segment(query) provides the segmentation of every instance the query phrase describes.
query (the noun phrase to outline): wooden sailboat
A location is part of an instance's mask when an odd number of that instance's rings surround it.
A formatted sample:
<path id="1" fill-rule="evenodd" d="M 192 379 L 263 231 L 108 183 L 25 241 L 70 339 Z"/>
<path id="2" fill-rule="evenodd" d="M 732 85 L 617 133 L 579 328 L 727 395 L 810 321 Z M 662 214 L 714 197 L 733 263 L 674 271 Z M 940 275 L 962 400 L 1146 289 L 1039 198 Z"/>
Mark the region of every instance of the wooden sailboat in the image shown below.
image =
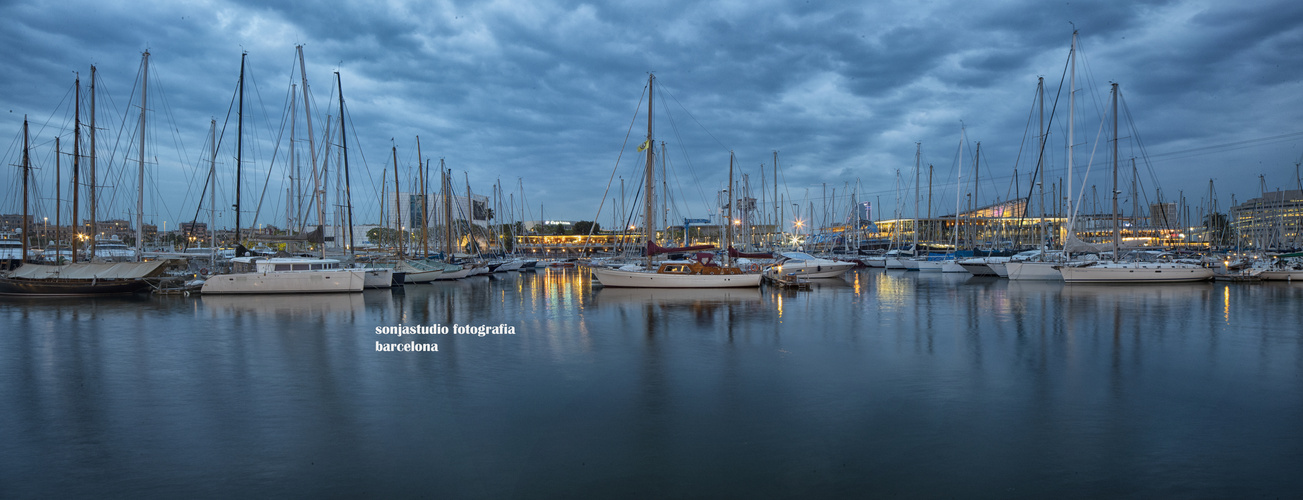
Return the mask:
<path id="1" fill-rule="evenodd" d="M 686 262 L 663 263 L 653 269 L 654 254 L 668 252 L 655 243 L 654 174 L 654 157 L 652 117 L 655 76 L 651 75 L 648 82 L 648 125 L 646 141 L 641 149 L 646 149 L 644 208 L 644 241 L 646 254 L 644 270 L 628 270 L 593 267 L 592 271 L 600 285 L 612 287 L 663 288 L 706 288 L 759 287 L 762 275 L 757 272 L 746 272 L 735 266 L 731 266 L 726 253 L 724 265 L 715 265 L 709 259 Z M 730 170 L 728 220 L 725 224 L 725 248 L 730 242 L 733 199 L 732 188 L 732 156 L 730 156 Z"/>
<path id="2" fill-rule="evenodd" d="M 140 293 L 148 291 L 156 282 L 152 279 L 162 275 L 166 261 L 110 264 L 101 263 L 73 262 L 62 265 L 40 265 L 27 263 L 27 243 L 22 244 L 23 264 L 8 275 L 0 278 L 0 295 L 37 297 L 48 296 L 91 296 Z M 30 172 L 29 134 L 27 121 L 25 118 L 23 136 L 23 236 L 25 241 L 30 233 L 26 226 L 28 218 L 28 179 Z"/>

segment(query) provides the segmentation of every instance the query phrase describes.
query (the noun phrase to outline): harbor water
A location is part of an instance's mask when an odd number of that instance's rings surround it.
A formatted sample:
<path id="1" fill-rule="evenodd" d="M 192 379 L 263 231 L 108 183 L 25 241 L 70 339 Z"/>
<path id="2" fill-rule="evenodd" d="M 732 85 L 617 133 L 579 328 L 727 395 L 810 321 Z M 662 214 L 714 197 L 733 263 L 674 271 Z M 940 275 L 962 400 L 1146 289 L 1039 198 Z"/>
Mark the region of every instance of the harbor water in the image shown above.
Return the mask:
<path id="1" fill-rule="evenodd" d="M 79 299 L 0 299 L 0 498 L 249 496 L 600 497 L 861 497 L 1212 498 L 1296 497 L 1303 487 L 1303 283 L 1207 283 L 1156 285 L 1081 285 L 974 278 L 951 274 L 863 270 L 815 283 L 810 291 L 601 289 L 582 268 L 497 275 L 354 294 L 307 296 L 194 296 Z"/>

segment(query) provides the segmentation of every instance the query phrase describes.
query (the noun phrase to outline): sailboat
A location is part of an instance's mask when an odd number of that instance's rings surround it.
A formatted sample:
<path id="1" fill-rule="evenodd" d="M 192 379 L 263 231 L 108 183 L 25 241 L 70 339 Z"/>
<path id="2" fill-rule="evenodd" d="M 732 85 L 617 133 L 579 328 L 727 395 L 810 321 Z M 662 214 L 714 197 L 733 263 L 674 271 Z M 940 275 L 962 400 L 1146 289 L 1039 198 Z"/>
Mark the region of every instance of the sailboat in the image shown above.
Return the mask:
<path id="1" fill-rule="evenodd" d="M 127 263 L 105 263 L 73 262 L 61 265 L 41 265 L 28 263 L 27 246 L 25 241 L 21 244 L 22 264 L 7 276 L 0 277 L 0 295 L 29 296 L 94 296 L 116 294 L 128 294 L 148 292 L 165 270 L 167 262 L 162 260 Z M 26 227 L 28 220 L 28 180 L 31 168 L 30 159 L 28 122 L 24 118 L 22 159 L 23 183 L 23 226 L 22 233 L 24 241 L 31 234 Z M 76 137 L 79 144 L 80 126 L 80 80 L 78 80 L 76 94 Z M 143 78 L 147 78 L 149 52 L 143 54 Z M 142 84 L 141 127 L 144 131 L 144 106 L 145 86 Z M 142 153 L 141 180 L 140 190 L 143 194 L 143 157 Z M 73 155 L 80 155 L 80 145 L 75 145 Z M 143 132 L 140 149 L 144 149 Z M 76 220 L 77 214 L 75 208 L 72 219 Z M 75 248 L 70 256 L 75 257 Z"/>
<path id="2" fill-rule="evenodd" d="M 258 294 L 344 292 L 361 292 L 365 285 L 367 273 L 366 269 L 344 268 L 337 259 L 315 258 L 268 258 L 253 256 L 238 256 L 231 260 L 235 273 L 210 276 L 203 284 L 200 290 L 202 294 Z M 240 200 L 239 178 L 241 173 L 244 82 L 244 66 L 246 54 L 242 54 L 239 93 L 236 164 L 237 172 L 235 215 L 236 219 L 236 239 L 239 240 L 240 228 L 239 218 Z"/>
<path id="3" fill-rule="evenodd" d="M 646 263 L 643 270 L 631 270 L 596 267 L 590 269 L 600 285 L 612 287 L 663 288 L 714 288 L 759 287 L 762 275 L 757 272 L 747 272 L 738 267 L 730 265 L 729 258 L 726 252 L 724 265 L 715 265 L 710 258 L 700 259 L 690 262 L 666 262 L 653 269 L 653 255 L 681 251 L 702 250 L 706 247 L 686 247 L 678 249 L 667 249 L 659 247 L 655 242 L 654 175 L 654 156 L 652 118 L 655 76 L 650 74 L 648 82 L 648 124 L 646 141 L 640 149 L 646 149 L 644 208 L 644 235 L 646 254 Z M 730 157 L 728 220 L 732 221 L 734 200 L 732 189 L 732 155 Z M 731 223 L 725 222 L 726 249 L 731 238 Z"/>
<path id="4" fill-rule="evenodd" d="M 1067 252 L 1051 252 L 1045 248 L 1045 236 L 1042 234 L 1041 249 L 1021 253 L 1012 257 L 1005 265 L 1007 277 L 1012 280 L 1043 281 L 1062 281 L 1062 275 L 1060 268 L 1070 265 L 1067 261 Z M 1074 130 L 1075 90 L 1075 69 L 1077 38 L 1077 32 L 1074 30 L 1069 55 L 1070 74 L 1069 79 L 1067 162 L 1069 183 L 1072 178 Z M 1044 153 L 1046 141 L 1046 130 L 1043 126 L 1039 128 L 1042 135 L 1039 149 L 1041 157 L 1040 163 L 1043 178 Z M 1044 97 L 1043 86 L 1038 83 L 1038 95 L 1041 101 L 1041 115 L 1043 116 Z M 1042 192 L 1041 215 L 1041 225 L 1044 226 L 1044 205 Z M 1071 198 L 1069 198 L 1069 211 L 1071 211 Z M 1072 233 L 1070 224 L 1067 233 Z"/>
<path id="5" fill-rule="evenodd" d="M 1213 269 L 1194 264 L 1171 262 L 1152 262 L 1136 261 L 1122 262 L 1118 260 L 1120 249 L 1120 226 L 1118 218 L 1118 192 L 1116 188 L 1118 163 L 1117 153 L 1118 123 L 1117 109 L 1118 93 L 1118 83 L 1112 83 L 1113 130 L 1113 180 L 1114 184 L 1112 209 L 1113 241 L 1112 262 L 1098 262 L 1085 266 L 1064 266 L 1059 268 L 1065 282 L 1070 283 L 1156 283 L 1202 281 L 1211 280 L 1214 274 Z"/>
<path id="6" fill-rule="evenodd" d="M 959 236 L 961 229 L 960 221 L 961 215 L 961 206 L 960 202 L 962 193 L 963 151 L 963 147 L 966 141 L 966 132 L 961 126 L 961 131 L 960 150 L 958 156 L 958 167 L 956 189 L 956 206 L 952 253 L 946 260 L 942 261 L 941 271 L 947 273 L 965 273 L 969 271 L 963 266 L 959 264 Z M 978 150 L 980 154 L 980 141 Z"/>

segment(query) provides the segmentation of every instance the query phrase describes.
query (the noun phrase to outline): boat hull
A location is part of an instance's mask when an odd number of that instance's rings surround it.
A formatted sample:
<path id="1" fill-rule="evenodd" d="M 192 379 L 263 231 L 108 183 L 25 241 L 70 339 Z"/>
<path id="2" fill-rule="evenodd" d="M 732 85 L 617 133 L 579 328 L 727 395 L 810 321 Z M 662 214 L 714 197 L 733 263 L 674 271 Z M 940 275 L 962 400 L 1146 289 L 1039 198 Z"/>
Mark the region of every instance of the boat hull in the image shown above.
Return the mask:
<path id="1" fill-rule="evenodd" d="M 1059 269 L 1065 282 L 1070 283 L 1160 283 L 1205 281 L 1211 279 L 1214 273 L 1211 269 L 1197 266 L 1177 266 L 1158 264 L 1096 266 L 1080 267 L 1064 267 Z"/>
<path id="2" fill-rule="evenodd" d="M 465 278 L 472 275 L 474 269 L 470 268 L 463 268 L 453 271 L 448 271 L 446 270 L 434 278 L 432 279 L 439 281 L 455 280 Z"/>
<path id="3" fill-rule="evenodd" d="M 1303 270 L 1270 270 L 1260 272 L 1257 276 L 1260 280 L 1281 281 L 1291 281 L 1296 279 L 1303 280 Z"/>
<path id="4" fill-rule="evenodd" d="M 0 278 L 0 295 L 23 296 L 81 296 L 122 295 L 148 292 L 151 283 L 143 279 L 46 279 Z"/>
<path id="5" fill-rule="evenodd" d="M 732 274 L 710 275 L 686 274 L 671 274 L 641 271 L 625 271 L 613 269 L 597 268 L 591 268 L 596 279 L 604 286 L 611 287 L 659 288 L 728 288 L 759 287 L 761 280 L 761 274 Z"/>
<path id="6" fill-rule="evenodd" d="M 1008 278 L 1008 271 L 1005 262 L 991 262 L 986 264 L 987 269 L 988 268 L 998 276 L 1004 278 Z"/>
<path id="7" fill-rule="evenodd" d="M 969 269 L 955 261 L 943 261 L 941 268 L 942 273 L 970 273 Z"/>
<path id="8" fill-rule="evenodd" d="M 1012 280 L 1063 281 L 1063 275 L 1057 267 L 1060 263 L 1042 262 L 1007 262 L 1005 266 L 1007 273 L 1007 277 Z"/>
<path id="9" fill-rule="evenodd" d="M 966 271 L 975 276 L 999 276 L 990 265 L 985 263 L 960 263 L 959 265 Z"/>
<path id="10" fill-rule="evenodd" d="M 364 288 L 389 288 L 394 286 L 393 270 L 389 268 L 361 268 L 360 270 L 364 271 Z"/>
<path id="11" fill-rule="evenodd" d="M 920 261 L 915 261 L 918 271 L 927 272 L 941 272 L 943 269 L 944 261 L 940 261 L 918 260 Z"/>
<path id="12" fill-rule="evenodd" d="M 781 265 L 782 269 L 778 274 L 782 277 L 794 276 L 802 278 L 831 278 L 840 276 L 851 269 L 855 267 L 855 263 L 843 262 L 824 265 L 792 267 L 787 264 Z"/>
<path id="13" fill-rule="evenodd" d="M 202 294 L 289 294 L 362 292 L 365 282 L 364 271 L 356 269 L 337 269 L 326 271 L 292 271 L 232 274 L 213 276 L 206 281 L 201 289 Z"/>

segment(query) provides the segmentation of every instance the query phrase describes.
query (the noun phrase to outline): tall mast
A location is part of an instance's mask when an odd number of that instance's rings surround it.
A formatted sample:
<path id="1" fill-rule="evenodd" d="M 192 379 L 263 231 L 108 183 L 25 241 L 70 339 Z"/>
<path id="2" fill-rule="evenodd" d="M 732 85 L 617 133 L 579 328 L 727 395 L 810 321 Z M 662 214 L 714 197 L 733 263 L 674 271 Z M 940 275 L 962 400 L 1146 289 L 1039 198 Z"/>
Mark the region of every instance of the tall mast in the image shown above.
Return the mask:
<path id="1" fill-rule="evenodd" d="M 210 209 L 209 226 L 208 231 L 210 238 L 210 265 L 215 266 L 216 260 L 216 246 L 215 195 L 216 189 L 215 164 L 217 152 L 215 119 L 210 119 L 210 170 L 209 179 Z"/>
<path id="2" fill-rule="evenodd" d="M 1113 185 L 1112 202 L 1113 242 L 1113 260 L 1115 263 L 1118 259 L 1120 247 L 1120 226 L 1118 220 L 1118 156 L 1118 83 L 1112 83 L 1113 101 Z"/>
<path id="3" fill-rule="evenodd" d="M 396 152 L 396 146 L 392 146 L 393 164 L 395 178 L 395 208 L 394 212 L 396 228 L 398 232 L 397 250 L 400 257 L 403 253 L 403 235 L 404 231 L 401 222 L 400 190 Z"/>
<path id="4" fill-rule="evenodd" d="M 921 157 L 921 143 L 916 143 L 916 165 L 915 169 L 916 173 L 916 193 L 913 228 L 913 247 L 912 252 L 916 258 L 918 254 L 919 225 L 919 207 L 920 187 L 921 173 L 920 175 Z M 930 193 L 931 187 L 929 187 L 929 212 L 930 210 Z"/>
<path id="5" fill-rule="evenodd" d="M 351 194 L 351 180 L 350 182 L 347 148 L 346 129 L 344 121 L 344 99 L 342 93 L 342 83 L 339 72 L 335 72 L 339 89 L 339 96 L 341 145 L 343 152 L 343 160 L 345 183 L 345 202 L 347 209 L 348 239 L 348 246 L 350 253 L 355 255 L 352 211 Z"/>
<path id="6" fill-rule="evenodd" d="M 60 228 L 61 224 L 61 166 L 59 157 L 61 154 L 60 137 L 55 137 L 56 146 L 55 151 L 56 167 L 55 171 L 56 175 L 56 202 L 54 206 L 54 212 L 56 216 L 55 239 L 54 237 L 55 251 L 55 260 L 56 264 L 61 264 L 59 257 L 60 250 L 59 243 L 61 232 Z"/>
<path id="7" fill-rule="evenodd" d="M 428 259 L 428 213 L 426 176 L 428 172 L 428 164 L 423 162 L 422 157 L 419 136 L 416 137 L 418 152 L 418 167 L 420 178 L 420 199 L 422 204 L 421 211 L 421 230 L 423 249 L 423 257 Z"/>
<path id="8" fill-rule="evenodd" d="M 145 145 L 147 99 L 148 63 L 149 53 L 147 49 L 143 54 L 142 67 L 141 107 L 139 147 L 138 186 L 136 225 L 136 261 L 143 261 L 143 218 Z"/>
<path id="9" fill-rule="evenodd" d="M 1039 120 L 1040 142 L 1038 164 L 1039 181 L 1037 183 L 1040 201 L 1039 220 L 1039 225 L 1041 229 L 1039 236 L 1040 241 L 1038 246 L 1044 253 L 1046 241 L 1047 229 L 1045 222 L 1045 213 L 1044 180 L 1045 172 L 1044 155 L 1047 138 L 1044 121 L 1044 94 L 1043 77 L 1038 77 L 1038 96 Z"/>
<path id="10" fill-rule="evenodd" d="M 325 216 L 323 203 L 324 192 L 321 188 L 319 173 L 317 169 L 317 153 L 315 147 L 315 140 L 311 115 L 311 108 L 309 100 L 309 88 L 306 76 L 302 45 L 297 45 L 296 49 L 299 57 L 300 73 L 302 83 L 303 103 L 308 129 L 311 162 L 310 167 L 312 172 L 314 187 L 312 198 L 317 207 L 318 225 L 324 228 Z M 325 254 L 324 235 L 323 231 L 323 241 L 320 245 L 320 255 L 324 259 Z"/>
<path id="11" fill-rule="evenodd" d="M 92 259 L 95 254 L 96 242 L 95 237 L 99 234 L 96 195 L 97 184 L 96 163 L 96 93 L 95 89 L 96 67 L 92 64 L 91 69 L 90 98 L 89 157 L 90 161 L 88 180 L 88 198 L 90 222 L 90 234 L 88 252 Z"/>
<path id="12" fill-rule="evenodd" d="M 290 107 L 290 134 L 289 151 L 290 173 L 291 177 L 290 188 L 293 197 L 287 200 L 287 212 L 290 206 L 294 205 L 293 220 L 299 224 L 295 226 L 287 222 L 287 227 L 302 231 L 305 226 L 302 214 L 301 188 L 299 185 L 301 181 L 301 174 L 296 156 L 296 129 L 297 99 L 296 95 L 297 85 L 291 82 Z"/>
<path id="13" fill-rule="evenodd" d="M 773 153 L 773 191 L 774 215 L 779 218 L 775 222 L 774 230 L 771 231 L 770 250 L 773 251 L 778 242 L 774 241 L 773 237 L 781 233 L 781 229 L 783 222 L 780 213 L 780 202 L 778 194 L 778 154 L 776 150 Z"/>
<path id="14" fill-rule="evenodd" d="M 452 229 L 451 196 L 451 182 L 449 172 L 445 166 L 444 159 L 441 158 L 440 166 L 441 174 L 441 185 L 444 216 L 444 232 L 445 248 L 444 261 L 451 261 L 453 244 Z"/>
<path id="15" fill-rule="evenodd" d="M 734 154 L 730 150 L 729 178 L 727 192 L 727 219 L 725 220 L 724 243 L 724 256 L 725 266 L 730 265 L 730 252 L 728 251 L 732 245 L 733 207 L 734 202 L 733 185 L 733 176 Z"/>
<path id="16" fill-rule="evenodd" d="M 26 263 L 28 259 L 28 249 L 30 241 L 29 222 L 29 209 L 28 188 L 30 173 L 29 140 L 29 129 L 26 115 L 24 115 L 23 134 L 22 171 L 23 169 L 23 206 L 22 229 L 22 262 Z"/>
<path id="17" fill-rule="evenodd" d="M 79 228 L 79 201 L 80 175 L 79 164 L 81 143 L 80 138 L 80 79 L 78 74 L 75 85 L 75 97 L 74 102 L 75 118 L 72 175 L 72 208 L 70 220 L 70 227 L 71 231 L 70 237 L 71 262 L 77 262 L 78 237 L 80 233 Z"/>
<path id="18" fill-rule="evenodd" d="M 976 229 L 971 219 L 975 216 L 974 212 L 978 206 L 978 194 L 980 187 L 979 183 L 980 175 L 980 148 L 981 144 L 979 140 L 976 145 L 973 180 L 974 186 L 971 201 L 968 206 L 970 223 L 967 228 L 966 235 L 970 247 L 975 247 L 973 240 Z"/>
<path id="19" fill-rule="evenodd" d="M 324 217 L 327 213 L 329 186 L 329 139 L 332 133 L 331 126 L 331 117 L 328 113 L 325 123 L 325 127 L 323 138 L 323 147 L 320 171 L 321 178 L 320 195 L 320 203 L 319 212 L 322 218 L 319 222 L 319 227 L 321 230 L 320 255 L 324 260 L 326 247 L 325 238 L 325 223 L 329 220 Z"/>
<path id="20" fill-rule="evenodd" d="M 648 116 L 647 139 L 644 144 L 647 154 L 646 158 L 644 229 L 646 241 L 645 247 L 646 251 L 646 268 L 651 270 L 652 256 L 650 249 L 655 237 L 654 217 L 652 201 L 654 194 L 654 149 L 651 145 L 653 140 L 653 121 L 654 75 L 649 75 L 648 94 Z"/>
<path id="21" fill-rule="evenodd" d="M 668 237 L 668 208 L 667 210 L 668 177 L 666 174 L 666 146 L 664 141 L 661 141 L 661 175 L 662 179 L 661 202 L 661 208 L 660 206 L 662 225 L 660 226 L 667 230 L 667 239 Z"/>
<path id="22" fill-rule="evenodd" d="M 237 131 L 236 171 L 235 200 L 235 242 L 238 247 L 240 244 L 241 221 L 240 218 L 242 161 L 242 140 L 244 85 L 245 61 L 248 52 L 242 52 L 239 86 Z"/>
<path id="23" fill-rule="evenodd" d="M 960 225 L 960 214 L 961 206 L 960 202 L 962 193 L 962 167 L 963 147 L 966 141 L 966 131 L 961 124 L 961 138 L 959 147 L 956 197 L 956 210 L 954 232 L 953 242 L 954 246 L 954 250 L 957 255 L 958 248 Z"/>
<path id="24" fill-rule="evenodd" d="M 464 171 L 467 197 L 466 213 L 467 219 L 468 243 L 469 247 L 475 249 L 477 256 L 479 253 L 479 248 L 475 241 L 473 227 L 474 215 L 472 195 L 468 177 L 468 172 Z"/>
<path id="25" fill-rule="evenodd" d="M 1074 30 L 1072 38 L 1072 45 L 1070 51 L 1070 81 L 1067 150 L 1067 163 L 1068 175 L 1066 188 L 1068 227 L 1064 240 L 1066 249 L 1067 242 L 1074 236 L 1075 214 L 1072 207 L 1074 194 L 1073 187 L 1073 141 L 1075 140 L 1074 129 L 1075 94 L 1075 52 L 1078 32 Z"/>

